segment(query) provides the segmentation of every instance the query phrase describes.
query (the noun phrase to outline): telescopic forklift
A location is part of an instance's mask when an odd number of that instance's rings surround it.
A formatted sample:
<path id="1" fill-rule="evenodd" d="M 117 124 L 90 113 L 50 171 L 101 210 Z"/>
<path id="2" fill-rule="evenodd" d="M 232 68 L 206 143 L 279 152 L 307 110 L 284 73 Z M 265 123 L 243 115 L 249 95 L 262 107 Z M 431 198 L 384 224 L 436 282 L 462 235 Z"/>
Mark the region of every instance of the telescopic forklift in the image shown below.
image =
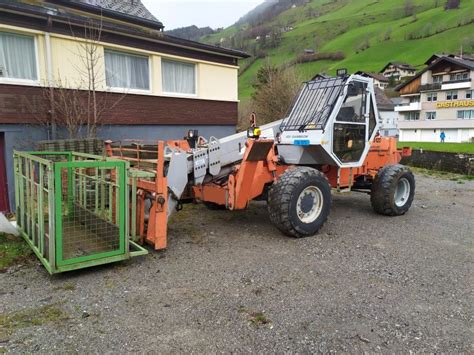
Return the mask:
<path id="1" fill-rule="evenodd" d="M 388 216 L 399 216 L 405 214 L 411 206 L 415 191 L 415 178 L 408 168 L 399 164 L 402 157 L 411 155 L 410 149 L 398 150 L 396 137 L 383 137 L 379 134 L 380 120 L 372 79 L 356 75 L 341 75 L 337 77 L 304 82 L 285 119 L 258 127 L 254 116 L 250 130 L 220 139 L 200 137 L 196 131 L 190 131 L 184 140 L 161 142 L 154 146 L 148 146 L 138 142 L 125 146 L 120 143 L 107 142 L 106 150 L 109 157 L 123 159 L 130 163 L 135 176 L 141 176 L 137 182 L 137 193 L 131 200 L 136 202 L 136 216 L 130 220 L 141 242 L 151 244 L 157 250 L 167 248 L 167 228 L 169 217 L 180 210 L 184 203 L 201 202 L 213 209 L 241 210 L 246 208 L 252 200 L 266 199 L 271 222 L 282 232 L 296 238 L 315 235 L 327 220 L 331 207 L 333 189 L 340 192 L 357 191 L 369 193 L 374 212 Z"/>

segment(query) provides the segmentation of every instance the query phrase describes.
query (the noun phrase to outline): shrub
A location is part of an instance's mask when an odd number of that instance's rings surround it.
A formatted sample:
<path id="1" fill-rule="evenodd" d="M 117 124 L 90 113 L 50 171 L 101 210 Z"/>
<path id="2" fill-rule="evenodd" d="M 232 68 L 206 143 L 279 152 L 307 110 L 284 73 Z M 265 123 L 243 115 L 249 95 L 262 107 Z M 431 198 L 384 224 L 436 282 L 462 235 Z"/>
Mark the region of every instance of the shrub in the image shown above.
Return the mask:
<path id="1" fill-rule="evenodd" d="M 257 75 L 259 81 L 255 86 L 257 90 L 253 95 L 251 105 L 253 111 L 257 113 L 258 124 L 263 124 L 284 118 L 300 86 L 301 81 L 294 70 L 290 68 L 284 69 L 278 68 L 267 62 L 259 71 Z M 243 127 L 248 127 L 248 117 L 246 125 L 244 121 L 240 123 Z M 248 108 L 243 107 L 242 114 L 248 113 Z"/>
<path id="2" fill-rule="evenodd" d="M 460 5 L 460 0 L 448 0 L 445 6 L 445 10 L 459 9 Z"/>
<path id="3" fill-rule="evenodd" d="M 328 60 L 337 61 L 345 59 L 345 54 L 341 51 L 336 52 L 329 52 L 323 53 L 325 52 L 310 54 L 302 54 L 296 57 L 295 59 L 290 61 L 285 64 L 285 67 L 290 67 L 299 64 L 314 62 L 324 60 Z"/>

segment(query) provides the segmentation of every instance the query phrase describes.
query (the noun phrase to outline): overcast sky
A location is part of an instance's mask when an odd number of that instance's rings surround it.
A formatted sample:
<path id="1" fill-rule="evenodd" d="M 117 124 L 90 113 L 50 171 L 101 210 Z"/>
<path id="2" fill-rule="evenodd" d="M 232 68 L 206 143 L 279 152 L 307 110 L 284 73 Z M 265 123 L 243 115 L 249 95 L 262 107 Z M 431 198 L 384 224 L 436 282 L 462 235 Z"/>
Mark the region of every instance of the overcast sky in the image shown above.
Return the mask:
<path id="1" fill-rule="evenodd" d="M 172 0 L 141 0 L 145 5 L 165 26 L 165 30 L 194 25 L 201 27 L 209 26 L 213 28 L 226 27 L 234 23 L 241 17 L 258 5 L 264 0 Z"/>

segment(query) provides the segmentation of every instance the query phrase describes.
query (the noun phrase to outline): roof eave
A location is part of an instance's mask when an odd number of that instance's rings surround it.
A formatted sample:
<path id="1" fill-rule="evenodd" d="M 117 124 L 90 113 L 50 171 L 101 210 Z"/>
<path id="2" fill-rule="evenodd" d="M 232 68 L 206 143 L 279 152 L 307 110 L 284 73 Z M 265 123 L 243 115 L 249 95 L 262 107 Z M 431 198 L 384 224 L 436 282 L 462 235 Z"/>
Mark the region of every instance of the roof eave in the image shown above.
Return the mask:
<path id="1" fill-rule="evenodd" d="M 146 40 L 170 44 L 179 47 L 188 48 L 198 52 L 205 52 L 238 59 L 242 59 L 251 57 L 250 55 L 244 52 L 212 46 L 197 42 L 181 39 L 167 35 L 160 31 L 161 36 L 158 38 L 140 35 L 136 33 L 130 33 L 122 29 L 117 28 L 116 32 L 129 37 L 139 37 Z M 6 12 L 21 13 L 24 15 L 34 17 L 43 18 L 54 17 L 55 21 L 62 22 L 71 23 L 66 17 L 43 10 L 45 11 L 38 10 L 38 6 L 34 5 L 19 6 L 20 3 L 9 3 L 7 4 L 3 4 L 3 8 Z M 62 0 L 48 0 L 51 3 L 64 1 Z M 77 25 L 81 25 L 81 23 L 77 23 Z"/>
<path id="2" fill-rule="evenodd" d="M 184 46 L 188 46 L 186 45 L 197 47 L 203 50 L 207 51 L 211 51 L 215 53 L 225 54 L 226 55 L 241 59 L 249 58 L 252 56 L 245 52 L 237 50 L 219 47 L 214 46 L 206 44 L 177 37 L 164 34 L 163 37 L 169 39 L 169 42 Z"/>
<path id="3" fill-rule="evenodd" d="M 50 3 L 88 12 L 107 17 L 112 18 L 134 24 L 161 31 L 164 29 L 164 25 L 159 21 L 154 21 L 139 17 L 133 16 L 120 12 L 108 9 L 102 8 L 88 4 L 75 2 L 66 0 L 46 0 Z"/>
<path id="4" fill-rule="evenodd" d="M 453 64 L 458 64 L 456 65 L 464 66 L 466 69 L 473 70 L 473 68 L 471 68 L 465 63 L 463 63 L 453 58 L 451 58 L 447 56 L 442 56 L 437 59 L 433 61 L 431 65 L 428 66 L 422 70 L 410 79 L 396 87 L 394 90 L 399 91 L 404 87 L 413 81 L 417 79 L 423 74 L 427 71 L 433 68 L 434 66 L 443 61 L 448 61 Z"/>

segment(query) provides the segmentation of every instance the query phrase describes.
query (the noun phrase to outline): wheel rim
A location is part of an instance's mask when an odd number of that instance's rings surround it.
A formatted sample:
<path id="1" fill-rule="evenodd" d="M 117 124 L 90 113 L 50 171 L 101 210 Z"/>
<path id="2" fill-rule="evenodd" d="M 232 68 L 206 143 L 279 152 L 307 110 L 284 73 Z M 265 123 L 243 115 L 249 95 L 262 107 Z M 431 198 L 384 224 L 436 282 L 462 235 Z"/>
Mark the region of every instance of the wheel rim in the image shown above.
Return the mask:
<path id="1" fill-rule="evenodd" d="M 406 204 L 408 200 L 410 195 L 411 189 L 409 181 L 405 178 L 402 178 L 398 181 L 397 186 L 395 192 L 395 205 L 398 207 L 402 207 Z"/>
<path id="2" fill-rule="evenodd" d="M 321 213 L 323 206 L 323 196 L 321 190 L 315 186 L 309 186 L 301 192 L 298 198 L 297 205 L 297 215 L 301 222 L 308 224 L 314 222 L 318 218 Z"/>

